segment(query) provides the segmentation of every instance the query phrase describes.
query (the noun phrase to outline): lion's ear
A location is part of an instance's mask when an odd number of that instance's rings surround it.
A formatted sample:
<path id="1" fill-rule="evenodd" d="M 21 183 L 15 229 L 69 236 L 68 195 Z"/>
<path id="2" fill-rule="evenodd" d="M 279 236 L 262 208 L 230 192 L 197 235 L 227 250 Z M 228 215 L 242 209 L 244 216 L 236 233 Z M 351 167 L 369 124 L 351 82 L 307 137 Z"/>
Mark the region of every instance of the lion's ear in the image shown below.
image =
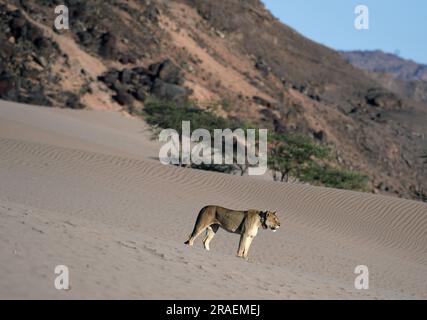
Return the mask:
<path id="1" fill-rule="evenodd" d="M 265 211 L 266 216 L 270 216 L 272 214 L 268 211 Z"/>

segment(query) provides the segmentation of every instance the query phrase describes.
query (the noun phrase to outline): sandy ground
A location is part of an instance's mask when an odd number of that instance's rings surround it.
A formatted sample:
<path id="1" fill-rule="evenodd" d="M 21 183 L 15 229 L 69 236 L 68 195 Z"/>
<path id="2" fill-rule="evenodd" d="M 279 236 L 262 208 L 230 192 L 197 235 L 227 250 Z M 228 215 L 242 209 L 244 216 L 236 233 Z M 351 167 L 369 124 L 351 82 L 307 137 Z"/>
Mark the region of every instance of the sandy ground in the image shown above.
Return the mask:
<path id="1" fill-rule="evenodd" d="M 381 196 L 294 184 L 286 184 L 161 165 L 157 159 L 158 145 L 149 139 L 150 134 L 143 122 L 112 112 L 63 110 L 29 106 L 0 101 L 0 298 L 33 298 L 74 299 L 79 298 L 208 299 L 351 299 L 427 299 L 427 204 Z M 277 233 L 261 230 L 253 243 L 248 262 L 235 257 L 239 237 L 220 230 L 211 243 L 211 252 L 203 249 L 200 237 L 192 249 L 183 244 L 192 229 L 198 210 L 206 204 L 216 204 L 237 209 L 255 208 L 277 210 L 283 225 Z M 56 265 L 67 265 L 70 271 L 70 291 L 60 291 L 54 287 Z M 356 265 L 369 266 L 369 290 L 355 290 Z"/>

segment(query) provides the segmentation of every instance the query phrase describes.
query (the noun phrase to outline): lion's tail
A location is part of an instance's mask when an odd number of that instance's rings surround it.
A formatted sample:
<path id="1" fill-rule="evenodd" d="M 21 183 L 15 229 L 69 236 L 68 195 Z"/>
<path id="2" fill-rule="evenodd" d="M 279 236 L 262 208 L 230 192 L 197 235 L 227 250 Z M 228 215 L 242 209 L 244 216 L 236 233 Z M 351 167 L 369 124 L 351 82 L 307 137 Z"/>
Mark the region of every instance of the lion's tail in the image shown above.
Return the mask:
<path id="1" fill-rule="evenodd" d="M 193 229 L 193 232 L 189 235 L 188 240 L 183 243 L 188 245 L 191 238 L 193 236 L 196 234 L 197 224 L 198 226 L 199 220 L 200 220 L 202 215 L 206 209 L 208 207 L 205 207 L 201 209 L 198 214 L 195 225 Z"/>

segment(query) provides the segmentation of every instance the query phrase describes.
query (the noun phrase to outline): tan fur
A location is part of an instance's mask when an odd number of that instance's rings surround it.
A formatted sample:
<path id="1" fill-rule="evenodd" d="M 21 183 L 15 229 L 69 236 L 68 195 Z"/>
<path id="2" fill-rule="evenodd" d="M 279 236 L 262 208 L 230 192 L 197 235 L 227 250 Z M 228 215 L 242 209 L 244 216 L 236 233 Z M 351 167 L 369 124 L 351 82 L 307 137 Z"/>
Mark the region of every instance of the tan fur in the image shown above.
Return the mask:
<path id="1" fill-rule="evenodd" d="M 184 243 L 192 246 L 196 238 L 206 229 L 206 236 L 203 242 L 206 250 L 210 249 L 209 244 L 212 239 L 220 227 L 227 231 L 241 235 L 238 249 L 237 256 L 247 259 L 249 249 L 253 239 L 257 235 L 258 229 L 261 225 L 264 229 L 270 228 L 274 231 L 280 227 L 280 223 L 275 212 L 254 210 L 241 211 L 233 210 L 217 206 L 206 206 L 200 210 L 192 233 L 189 237 L 189 239 Z"/>

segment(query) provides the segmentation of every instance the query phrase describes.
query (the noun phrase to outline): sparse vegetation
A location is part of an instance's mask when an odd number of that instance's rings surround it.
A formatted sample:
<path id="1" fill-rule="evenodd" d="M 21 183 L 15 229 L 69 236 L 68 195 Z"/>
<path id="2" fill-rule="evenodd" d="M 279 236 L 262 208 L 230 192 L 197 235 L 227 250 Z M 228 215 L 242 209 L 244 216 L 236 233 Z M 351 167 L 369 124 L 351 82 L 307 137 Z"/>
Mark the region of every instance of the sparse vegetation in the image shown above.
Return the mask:
<path id="1" fill-rule="evenodd" d="M 176 130 L 181 136 L 182 132 L 182 121 L 191 121 L 191 126 L 194 128 L 203 128 L 208 130 L 213 136 L 213 130 L 229 128 L 233 130 L 241 126 L 239 122 L 221 117 L 216 115 L 208 109 L 207 110 L 203 110 L 195 106 L 195 104 L 189 101 L 183 104 L 178 104 L 174 102 L 148 98 L 145 103 L 144 112 L 146 122 L 155 128 L 163 129 L 164 128 L 170 128 Z"/>
<path id="2" fill-rule="evenodd" d="M 326 148 L 315 143 L 307 136 L 297 134 L 289 135 L 280 135 L 276 134 L 269 137 L 271 141 L 268 162 L 270 168 L 273 172 L 273 178 L 277 181 L 288 182 L 291 176 L 298 178 L 301 176 L 303 169 L 313 162 L 313 158 L 324 159 L 329 155 L 329 150 Z"/>
<path id="3" fill-rule="evenodd" d="M 413 195 L 416 197 L 414 198 L 421 200 L 419 201 L 427 202 L 427 195 L 426 190 L 422 187 L 424 186 L 419 185 L 418 188 L 419 189 L 413 190 Z M 423 163 L 426 165 L 425 167 L 427 168 L 427 153 L 424 155 L 420 157 L 423 159 Z"/>
<path id="4" fill-rule="evenodd" d="M 367 177 L 358 173 L 328 166 L 325 162 L 330 160 L 331 150 L 327 147 L 318 144 L 308 136 L 297 134 L 271 134 L 269 138 L 269 148 L 268 165 L 273 174 L 273 180 L 287 182 L 292 178 L 296 180 L 336 188 L 366 191 Z M 156 135 L 162 129 L 168 128 L 176 130 L 182 136 L 182 121 L 190 121 L 192 130 L 198 128 L 203 128 L 209 131 L 213 140 L 214 134 L 214 129 L 243 129 L 245 133 L 247 129 L 256 127 L 233 119 L 229 119 L 216 115 L 211 108 L 201 109 L 189 101 L 183 104 L 178 104 L 174 102 L 148 98 L 145 103 L 144 114 L 147 123 L 151 125 Z M 191 168 L 228 173 L 238 173 L 243 176 L 249 168 L 249 163 L 242 164 L 225 165 L 212 164 L 192 164 Z"/>
<path id="5" fill-rule="evenodd" d="M 322 162 L 330 160 L 330 149 L 315 143 L 309 136 L 295 135 L 274 135 L 272 138 L 269 157 L 269 166 L 273 171 L 273 179 L 287 182 L 291 177 L 299 181 L 308 182 L 312 184 L 319 185 L 341 189 L 367 191 L 367 186 L 368 178 L 360 173 L 350 171 L 339 168 L 334 168 Z"/>
<path id="6" fill-rule="evenodd" d="M 299 177 L 301 181 L 308 182 L 315 185 L 321 185 L 334 188 L 341 189 L 363 191 L 367 191 L 367 187 L 368 177 L 356 172 L 340 169 L 329 167 L 325 165 L 320 165 L 312 164 L 304 169 Z"/>
<path id="7" fill-rule="evenodd" d="M 412 195 L 413 193 L 414 197 L 420 201 L 427 202 L 427 193 L 422 189 L 414 189 L 416 190 L 412 190 Z"/>
<path id="8" fill-rule="evenodd" d="M 150 98 L 146 102 L 143 114 L 148 124 L 152 126 L 155 133 L 157 133 L 162 129 L 168 128 L 176 130 L 182 136 L 182 121 L 190 121 L 192 129 L 199 128 L 203 128 L 209 131 L 213 140 L 214 134 L 214 129 L 229 129 L 234 130 L 238 128 L 246 128 L 248 126 L 241 122 L 233 119 L 226 119 L 215 114 L 209 107 L 204 111 L 193 104 L 190 100 L 183 104 L 178 104 L 174 102 Z M 239 172 L 242 176 L 247 170 L 250 164 L 235 164 L 231 165 L 225 164 L 205 164 L 191 164 L 191 167 L 197 169 L 227 173 Z"/>

